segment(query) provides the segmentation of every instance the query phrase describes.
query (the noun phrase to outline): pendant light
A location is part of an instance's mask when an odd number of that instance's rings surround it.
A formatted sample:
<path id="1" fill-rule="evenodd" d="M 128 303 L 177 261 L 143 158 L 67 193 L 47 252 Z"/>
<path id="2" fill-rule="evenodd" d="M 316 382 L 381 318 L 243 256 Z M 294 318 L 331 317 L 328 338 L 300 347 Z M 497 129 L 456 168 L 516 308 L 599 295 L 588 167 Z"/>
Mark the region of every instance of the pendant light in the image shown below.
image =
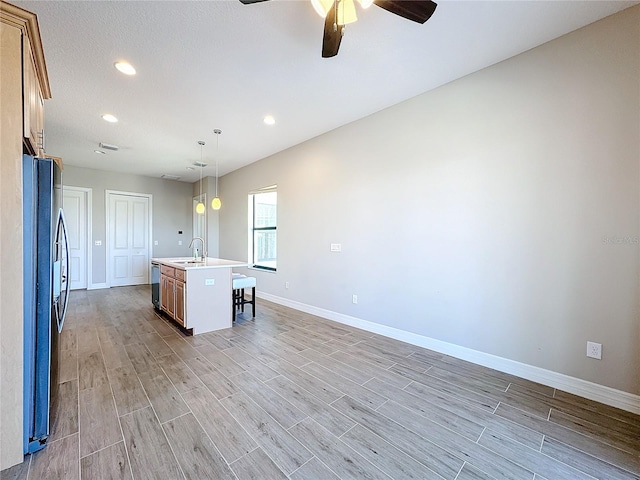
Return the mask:
<path id="1" fill-rule="evenodd" d="M 211 202 L 211 206 L 213 210 L 219 210 L 222 204 L 220 199 L 218 196 L 218 163 L 219 137 L 222 132 L 220 129 L 215 129 L 213 134 L 216 134 L 216 148 L 215 171 L 215 196 Z"/>
<path id="2" fill-rule="evenodd" d="M 201 153 L 200 168 L 200 173 L 199 190 L 200 192 L 198 204 L 196 206 L 196 213 L 201 215 L 205 213 L 206 208 L 202 200 L 202 179 L 203 157 L 202 152 L 205 141 L 197 141 L 200 146 Z"/>

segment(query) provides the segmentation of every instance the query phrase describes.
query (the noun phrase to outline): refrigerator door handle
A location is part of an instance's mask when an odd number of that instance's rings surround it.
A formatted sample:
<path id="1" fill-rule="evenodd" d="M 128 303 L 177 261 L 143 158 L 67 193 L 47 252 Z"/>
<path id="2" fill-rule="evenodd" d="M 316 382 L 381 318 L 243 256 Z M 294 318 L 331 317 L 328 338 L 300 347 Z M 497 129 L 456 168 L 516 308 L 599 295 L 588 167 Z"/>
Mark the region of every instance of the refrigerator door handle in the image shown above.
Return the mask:
<path id="1" fill-rule="evenodd" d="M 63 210 L 59 209 L 56 245 L 62 249 L 57 252 L 60 256 L 57 260 L 63 263 L 62 269 L 59 274 L 60 276 L 56 281 L 61 283 L 61 290 L 64 289 L 64 295 L 61 295 L 57 298 L 55 307 L 57 315 L 58 332 L 62 331 L 67 308 L 70 288 L 70 283 L 68 279 L 69 266 L 70 262 L 69 255 L 69 245 L 66 222 Z"/>

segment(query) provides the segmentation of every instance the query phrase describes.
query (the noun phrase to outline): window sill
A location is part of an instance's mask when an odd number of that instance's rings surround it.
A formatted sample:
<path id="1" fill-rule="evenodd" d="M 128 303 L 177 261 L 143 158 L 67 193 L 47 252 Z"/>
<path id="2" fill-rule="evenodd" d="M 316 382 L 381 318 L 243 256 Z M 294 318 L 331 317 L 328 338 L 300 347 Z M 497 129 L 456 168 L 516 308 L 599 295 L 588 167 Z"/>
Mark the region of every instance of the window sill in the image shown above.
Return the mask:
<path id="1" fill-rule="evenodd" d="M 277 273 L 277 270 L 275 270 L 264 268 L 252 266 L 248 266 L 247 268 L 251 270 L 259 271 L 267 273 L 271 273 L 273 274 Z"/>

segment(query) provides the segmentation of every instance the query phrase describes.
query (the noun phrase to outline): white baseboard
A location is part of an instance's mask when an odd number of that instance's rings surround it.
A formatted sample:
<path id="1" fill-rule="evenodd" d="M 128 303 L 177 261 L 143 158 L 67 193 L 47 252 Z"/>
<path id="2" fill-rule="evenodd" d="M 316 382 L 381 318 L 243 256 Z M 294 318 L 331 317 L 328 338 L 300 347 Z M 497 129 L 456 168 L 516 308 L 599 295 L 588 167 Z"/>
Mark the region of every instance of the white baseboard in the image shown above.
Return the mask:
<path id="1" fill-rule="evenodd" d="M 570 393 L 628 411 L 633 413 L 640 414 L 640 396 L 559 373 L 446 342 L 343 314 L 262 292 L 257 292 L 256 296 L 275 303 L 331 320 L 385 336 L 494 369 L 549 386 Z"/>
<path id="2" fill-rule="evenodd" d="M 106 284 L 108 283 L 95 283 L 88 286 L 87 290 L 104 289 L 110 287 Z"/>

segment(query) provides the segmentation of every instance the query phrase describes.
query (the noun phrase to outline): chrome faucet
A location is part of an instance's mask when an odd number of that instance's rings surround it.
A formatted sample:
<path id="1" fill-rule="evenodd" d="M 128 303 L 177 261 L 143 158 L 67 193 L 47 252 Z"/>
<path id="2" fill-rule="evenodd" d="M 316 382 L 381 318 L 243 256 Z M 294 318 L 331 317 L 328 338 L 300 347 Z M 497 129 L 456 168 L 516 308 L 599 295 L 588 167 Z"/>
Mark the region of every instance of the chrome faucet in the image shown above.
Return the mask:
<path id="1" fill-rule="evenodd" d="M 205 250 L 205 244 L 203 238 L 199 237 L 193 237 L 191 241 L 188 247 L 188 248 L 192 248 L 193 244 L 195 240 L 200 240 L 202 248 L 201 253 L 201 261 L 205 261 L 207 257 L 207 254 Z"/>

